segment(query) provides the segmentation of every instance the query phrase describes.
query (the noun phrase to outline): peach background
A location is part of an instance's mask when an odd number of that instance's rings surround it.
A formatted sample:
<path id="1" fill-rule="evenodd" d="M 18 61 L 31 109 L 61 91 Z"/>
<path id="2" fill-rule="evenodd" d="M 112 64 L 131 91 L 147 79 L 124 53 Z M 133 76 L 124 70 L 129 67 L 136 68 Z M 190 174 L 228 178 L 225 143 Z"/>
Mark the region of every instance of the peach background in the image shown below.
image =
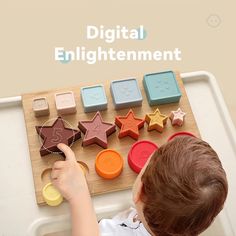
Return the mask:
<path id="1" fill-rule="evenodd" d="M 171 69 L 187 72 L 201 70 L 207 70 L 215 75 L 220 86 L 234 122 L 236 125 L 236 98 L 235 94 L 236 80 L 234 71 L 236 50 L 236 43 L 235 25 L 236 19 L 235 10 L 235 1 L 231 0 L 226 2 L 209 0 L 185 1 L 145 1 L 82 1 L 55 1 L 9 0 L 1 3 L 0 10 L 0 66 L 0 78 L 1 82 L 0 93 L 1 97 L 16 95 L 23 93 L 73 85 L 85 80 L 94 84 L 98 80 L 110 80 L 139 75 L 146 73 Z M 71 49 L 82 45 L 92 49 L 100 45 L 104 47 L 113 47 L 118 50 L 142 49 L 157 50 L 172 49 L 178 46 L 182 51 L 182 61 L 178 62 L 100 62 L 94 65 L 78 62 L 63 64 L 54 61 L 54 47 L 61 46 Z M 96 25 L 104 24 L 107 28 L 117 25 L 124 25 L 131 28 L 136 28 L 142 23 L 149 34 L 144 41 L 118 41 L 113 44 L 107 44 L 100 40 L 86 41 L 85 34 L 86 25 Z M 212 14 L 218 16 L 209 18 Z"/>

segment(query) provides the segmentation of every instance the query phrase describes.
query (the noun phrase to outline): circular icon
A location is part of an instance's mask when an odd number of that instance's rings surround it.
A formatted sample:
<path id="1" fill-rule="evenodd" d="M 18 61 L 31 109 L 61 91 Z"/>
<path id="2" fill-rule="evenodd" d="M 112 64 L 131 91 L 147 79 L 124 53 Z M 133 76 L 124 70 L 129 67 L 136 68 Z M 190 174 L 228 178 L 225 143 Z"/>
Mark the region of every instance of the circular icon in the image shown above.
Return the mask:
<path id="1" fill-rule="evenodd" d="M 219 15 L 215 14 L 211 14 L 213 15 L 209 15 L 207 19 L 207 23 L 210 27 L 214 28 L 218 27 L 221 23 L 221 19 Z"/>

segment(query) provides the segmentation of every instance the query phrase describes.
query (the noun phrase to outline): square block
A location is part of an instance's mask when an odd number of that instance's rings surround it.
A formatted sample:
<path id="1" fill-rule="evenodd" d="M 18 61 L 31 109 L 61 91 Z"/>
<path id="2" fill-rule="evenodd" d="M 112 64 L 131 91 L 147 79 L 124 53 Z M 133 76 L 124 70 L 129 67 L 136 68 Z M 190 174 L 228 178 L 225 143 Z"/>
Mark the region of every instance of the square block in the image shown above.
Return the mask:
<path id="1" fill-rule="evenodd" d="M 81 89 L 81 95 L 84 108 L 84 111 L 87 112 L 91 112 L 96 111 L 103 110 L 107 109 L 107 99 L 103 85 L 93 85 L 95 86 L 83 87 Z"/>
<path id="2" fill-rule="evenodd" d="M 120 80 L 112 81 L 111 84 L 111 93 L 112 95 L 115 108 L 115 109 L 119 109 L 132 107 L 137 106 L 141 106 L 143 98 L 136 79 L 132 78 L 130 79 Z"/>
<path id="3" fill-rule="evenodd" d="M 56 108 L 59 115 L 70 114 L 76 113 L 76 105 L 75 101 L 74 94 L 72 91 L 68 91 L 68 92 L 61 93 L 57 93 L 55 94 L 55 98 Z"/>
<path id="4" fill-rule="evenodd" d="M 47 101 L 45 97 L 42 97 L 38 98 L 34 98 L 33 101 L 32 107 L 35 115 L 36 117 L 49 115 L 49 106 Z"/>
<path id="5" fill-rule="evenodd" d="M 173 71 L 168 71 L 164 72 L 149 74 L 144 75 L 143 83 L 145 89 L 149 104 L 151 105 L 155 105 L 168 103 L 179 102 L 179 101 L 181 97 L 181 93 L 175 75 Z"/>

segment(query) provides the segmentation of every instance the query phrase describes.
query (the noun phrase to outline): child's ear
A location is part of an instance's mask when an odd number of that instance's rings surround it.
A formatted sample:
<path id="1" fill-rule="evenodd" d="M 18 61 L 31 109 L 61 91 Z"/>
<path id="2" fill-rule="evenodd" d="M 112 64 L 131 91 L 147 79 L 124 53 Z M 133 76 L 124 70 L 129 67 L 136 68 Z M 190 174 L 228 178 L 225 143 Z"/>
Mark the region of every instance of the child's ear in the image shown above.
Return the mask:
<path id="1" fill-rule="evenodd" d="M 133 199 L 135 204 L 139 202 L 141 197 L 143 186 L 143 185 L 142 181 L 138 181 L 140 182 L 137 184 L 136 190 L 134 195 L 134 199 Z"/>

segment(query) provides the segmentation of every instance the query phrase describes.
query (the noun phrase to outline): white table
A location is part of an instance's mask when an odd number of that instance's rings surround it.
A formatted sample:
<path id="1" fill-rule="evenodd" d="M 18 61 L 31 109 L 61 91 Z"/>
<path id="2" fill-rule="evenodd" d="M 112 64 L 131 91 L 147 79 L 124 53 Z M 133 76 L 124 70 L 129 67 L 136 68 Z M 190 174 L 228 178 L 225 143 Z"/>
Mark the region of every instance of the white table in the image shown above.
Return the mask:
<path id="1" fill-rule="evenodd" d="M 29 156 L 27 139 L 21 102 L 21 97 L 8 98 L 0 99 L 0 124 L 1 130 L 0 137 L 1 149 L 0 182 L 1 186 L 0 197 L 0 235 L 8 236 L 43 235 L 59 235 L 48 233 L 63 231 L 64 233 L 60 235 L 66 235 L 70 226 L 68 207 L 67 203 L 63 203 L 58 207 L 39 206 L 36 204 L 31 165 Z M 203 139 L 209 142 L 218 153 L 225 169 L 227 173 L 229 184 L 229 195 L 224 209 L 218 217 L 215 222 L 203 235 L 208 236 L 231 236 L 235 235 L 236 229 L 236 204 L 233 203 L 236 198 L 236 135 L 235 128 L 231 120 L 223 99 L 213 75 L 202 71 L 198 72 L 180 74 L 183 79 L 190 103 Z M 109 216 L 128 207 L 132 202 L 131 190 L 127 190 L 93 197 L 95 209 L 99 218 L 105 216 Z"/>

